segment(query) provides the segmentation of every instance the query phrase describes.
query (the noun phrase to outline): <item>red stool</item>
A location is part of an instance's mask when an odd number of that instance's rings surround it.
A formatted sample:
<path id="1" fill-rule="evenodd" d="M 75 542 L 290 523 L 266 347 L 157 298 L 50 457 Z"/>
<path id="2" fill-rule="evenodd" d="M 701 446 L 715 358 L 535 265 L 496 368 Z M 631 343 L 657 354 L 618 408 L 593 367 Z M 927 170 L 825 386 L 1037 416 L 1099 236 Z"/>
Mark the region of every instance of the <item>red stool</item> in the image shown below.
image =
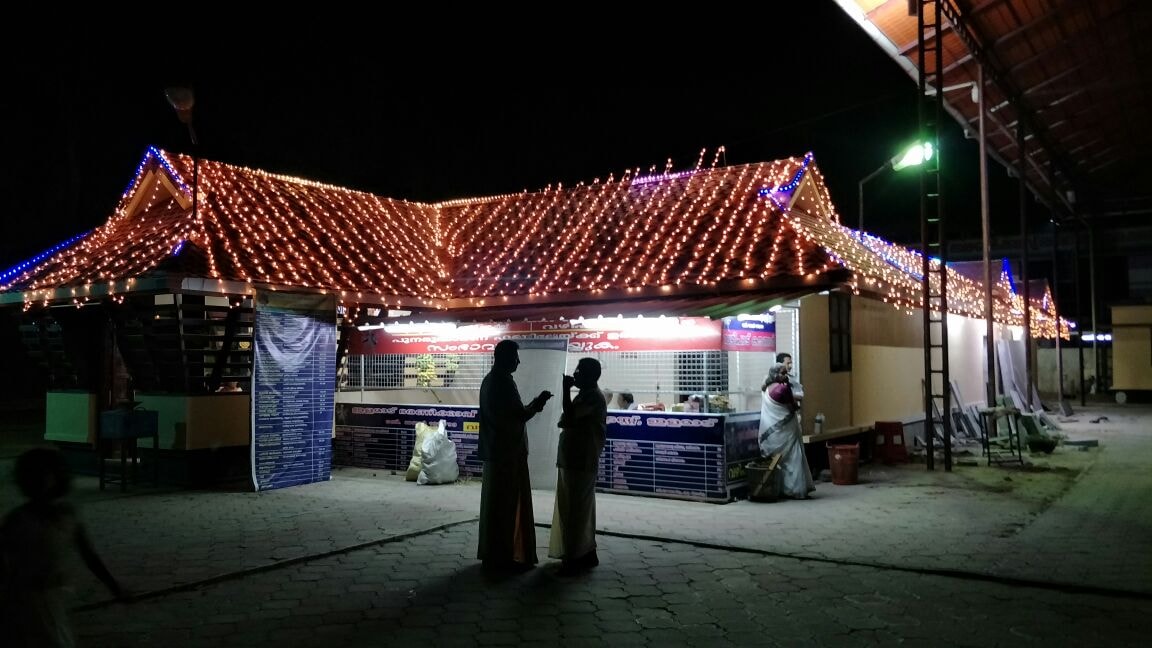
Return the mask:
<path id="1" fill-rule="evenodd" d="M 875 449 L 876 453 L 883 463 L 888 464 L 908 461 L 908 454 L 904 439 L 902 422 L 875 422 Z"/>

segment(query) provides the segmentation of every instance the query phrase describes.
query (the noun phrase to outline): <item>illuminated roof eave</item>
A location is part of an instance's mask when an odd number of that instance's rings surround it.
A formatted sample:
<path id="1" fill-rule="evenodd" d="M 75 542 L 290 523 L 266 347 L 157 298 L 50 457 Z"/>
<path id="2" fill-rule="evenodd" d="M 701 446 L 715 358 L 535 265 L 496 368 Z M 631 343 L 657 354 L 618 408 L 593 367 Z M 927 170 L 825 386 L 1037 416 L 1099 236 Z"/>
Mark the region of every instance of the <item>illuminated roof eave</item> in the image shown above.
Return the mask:
<path id="1" fill-rule="evenodd" d="M 771 277 L 766 279 L 750 278 L 718 282 L 713 285 L 684 284 L 630 289 L 617 289 L 586 292 L 556 293 L 545 295 L 512 295 L 449 299 L 446 304 L 449 311 L 518 306 L 532 307 L 552 304 L 563 306 L 585 303 L 599 303 L 639 299 L 676 298 L 730 294 L 735 297 L 752 294 L 802 291 L 811 292 L 833 289 L 846 285 L 850 278 L 849 270 L 835 269 L 818 274 L 812 274 L 801 277 L 791 275 Z"/>
<path id="2" fill-rule="evenodd" d="M 46 302 L 51 305 L 65 305 L 78 300 L 87 300 L 126 295 L 157 294 L 243 295 L 253 293 L 257 290 L 276 292 L 319 294 L 334 294 L 338 297 L 354 298 L 356 302 L 368 305 L 377 304 L 383 306 L 437 310 L 446 307 L 443 300 L 418 298 L 407 296 L 383 295 L 359 293 L 352 294 L 330 289 L 254 283 L 186 276 L 168 273 L 124 279 L 113 282 L 102 282 L 76 286 L 68 286 L 38 290 L 0 292 L 0 306 L 31 303 L 37 304 Z"/>

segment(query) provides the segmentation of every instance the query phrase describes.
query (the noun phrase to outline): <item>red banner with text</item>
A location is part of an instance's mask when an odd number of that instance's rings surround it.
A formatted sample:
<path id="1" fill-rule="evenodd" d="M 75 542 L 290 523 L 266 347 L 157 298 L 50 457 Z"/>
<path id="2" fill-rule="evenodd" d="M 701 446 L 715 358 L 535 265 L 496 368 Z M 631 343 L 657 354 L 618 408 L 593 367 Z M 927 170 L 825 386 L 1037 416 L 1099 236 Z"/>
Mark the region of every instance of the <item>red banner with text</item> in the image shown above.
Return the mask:
<path id="1" fill-rule="evenodd" d="M 498 341 L 509 338 L 534 338 L 567 339 L 569 351 L 575 353 L 612 352 L 708 351 L 721 349 L 722 323 L 705 318 L 649 318 L 645 319 L 605 319 L 566 321 L 517 322 L 461 325 L 443 324 L 420 325 L 412 324 L 389 325 L 382 328 L 355 331 L 349 343 L 349 353 L 354 355 L 465 353 L 491 353 Z"/>

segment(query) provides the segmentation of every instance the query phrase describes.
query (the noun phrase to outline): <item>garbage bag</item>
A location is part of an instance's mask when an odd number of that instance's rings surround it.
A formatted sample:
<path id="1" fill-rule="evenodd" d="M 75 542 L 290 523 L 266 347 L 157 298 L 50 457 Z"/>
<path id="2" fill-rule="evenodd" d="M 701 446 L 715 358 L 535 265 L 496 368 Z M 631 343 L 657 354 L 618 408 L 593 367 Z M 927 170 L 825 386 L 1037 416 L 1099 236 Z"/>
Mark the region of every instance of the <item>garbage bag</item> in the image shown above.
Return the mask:
<path id="1" fill-rule="evenodd" d="M 417 481 L 420 472 L 423 466 L 423 462 L 421 454 L 421 448 L 426 438 L 437 430 L 437 427 L 420 422 L 418 422 L 415 427 L 416 435 L 411 459 L 405 475 L 407 481 Z"/>
<path id="2" fill-rule="evenodd" d="M 420 447 L 423 466 L 417 479 L 417 484 L 439 484 L 455 482 L 459 476 L 459 468 L 457 462 L 457 454 L 455 444 L 448 436 L 445 428 L 446 424 L 445 420 L 440 420 L 437 430 L 426 437 Z"/>

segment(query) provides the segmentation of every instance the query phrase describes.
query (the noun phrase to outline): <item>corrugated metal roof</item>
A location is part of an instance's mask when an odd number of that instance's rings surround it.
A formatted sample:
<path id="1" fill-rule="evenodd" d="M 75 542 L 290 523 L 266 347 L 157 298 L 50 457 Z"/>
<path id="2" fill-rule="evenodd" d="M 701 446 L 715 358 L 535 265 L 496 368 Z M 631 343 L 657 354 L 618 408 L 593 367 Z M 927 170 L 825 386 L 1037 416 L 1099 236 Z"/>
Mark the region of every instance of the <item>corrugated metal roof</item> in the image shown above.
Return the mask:
<path id="1" fill-rule="evenodd" d="M 1152 128 L 1147 117 L 1152 111 L 1152 3 L 1141 0 L 948 0 L 942 4 L 948 27 L 938 36 L 943 55 L 945 102 L 952 115 L 971 133 L 977 133 L 978 107 L 970 96 L 982 63 L 985 77 L 986 130 L 990 152 L 1008 167 L 1019 167 L 1023 159 L 1027 181 L 1040 198 L 1069 212 L 1083 214 L 1111 210 L 1152 210 Z M 907 0 L 836 0 L 915 80 L 919 52 L 917 20 Z M 1022 120 L 1027 130 L 1023 155 L 1017 144 L 1016 125 Z M 937 44 L 937 35 L 928 36 L 929 47 Z"/>

